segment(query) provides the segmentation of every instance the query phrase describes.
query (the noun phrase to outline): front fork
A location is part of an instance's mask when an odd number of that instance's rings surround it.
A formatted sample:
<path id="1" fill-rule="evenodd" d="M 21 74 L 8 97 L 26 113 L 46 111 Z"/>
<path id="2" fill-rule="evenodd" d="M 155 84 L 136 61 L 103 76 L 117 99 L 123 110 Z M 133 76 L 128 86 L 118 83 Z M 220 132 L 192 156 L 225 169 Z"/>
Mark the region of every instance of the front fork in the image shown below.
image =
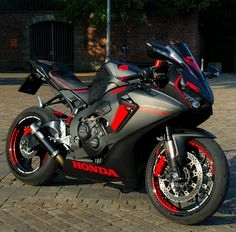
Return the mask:
<path id="1" fill-rule="evenodd" d="M 170 126 L 166 126 L 166 133 L 165 142 L 165 146 L 169 159 L 172 170 L 171 174 L 174 181 L 181 181 L 183 180 L 183 176 L 179 165 L 177 160 L 177 156 L 174 141 L 172 135 L 173 134 L 172 129 Z"/>

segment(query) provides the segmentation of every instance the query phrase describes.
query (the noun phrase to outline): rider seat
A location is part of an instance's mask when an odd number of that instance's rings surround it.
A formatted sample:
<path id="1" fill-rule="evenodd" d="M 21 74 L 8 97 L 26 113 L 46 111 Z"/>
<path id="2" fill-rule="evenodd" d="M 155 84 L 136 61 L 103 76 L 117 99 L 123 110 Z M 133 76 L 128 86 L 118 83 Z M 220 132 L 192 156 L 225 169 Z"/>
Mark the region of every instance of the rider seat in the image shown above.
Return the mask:
<path id="1" fill-rule="evenodd" d="M 79 79 L 70 69 L 69 66 L 61 63 L 52 62 L 43 60 L 38 60 L 36 61 L 31 61 L 32 66 L 36 69 L 40 67 L 45 71 L 43 72 L 47 73 L 53 83 L 61 90 L 72 90 L 81 98 L 88 104 L 92 104 L 96 101 L 101 98 L 105 91 L 108 85 L 110 79 L 108 74 L 101 70 L 105 70 L 104 68 L 100 68 L 93 79 L 89 86 L 86 85 L 82 82 Z"/>
<path id="2" fill-rule="evenodd" d="M 39 60 L 35 61 L 31 61 L 33 68 L 38 69 L 38 67 L 41 67 L 44 71 L 44 72 L 48 74 L 52 81 L 59 89 L 64 90 L 64 89 L 73 90 L 81 89 L 83 90 L 88 88 L 85 84 L 80 81 L 78 77 L 76 77 L 74 73 L 73 73 L 68 65 L 61 63 L 44 60 Z"/>
<path id="3" fill-rule="evenodd" d="M 50 77 L 53 82 L 62 90 L 64 89 L 69 90 L 85 90 L 89 87 L 87 86 L 79 80 L 79 78 L 75 76 L 75 74 L 71 72 L 55 71 L 50 71 L 49 74 Z"/>

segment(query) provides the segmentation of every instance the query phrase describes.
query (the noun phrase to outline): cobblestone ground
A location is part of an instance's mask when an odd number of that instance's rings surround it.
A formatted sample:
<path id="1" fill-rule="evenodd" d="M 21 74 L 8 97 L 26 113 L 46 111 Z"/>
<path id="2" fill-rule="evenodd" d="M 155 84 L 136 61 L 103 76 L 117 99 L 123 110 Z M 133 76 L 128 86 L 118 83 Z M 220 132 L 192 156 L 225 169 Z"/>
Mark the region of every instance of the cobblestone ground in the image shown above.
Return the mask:
<path id="1" fill-rule="evenodd" d="M 52 182 L 50 186 L 34 187 L 25 185 L 15 179 L 10 173 L 5 161 L 5 156 L 0 154 L 0 231 L 71 231 L 142 231 L 236 231 L 236 138 L 236 123 L 235 119 L 236 109 L 236 76 L 225 75 L 216 80 L 211 81 L 215 97 L 214 115 L 205 123 L 201 126 L 218 136 L 217 140 L 224 150 L 230 163 L 231 179 L 230 190 L 224 203 L 218 212 L 212 217 L 202 224 L 197 226 L 187 226 L 177 225 L 166 220 L 158 214 L 151 204 L 146 194 L 141 192 L 122 193 L 116 189 L 108 187 L 103 184 L 93 183 L 63 177 L 59 177 Z M 4 155 L 4 142 L 7 131 L 12 121 L 20 111 L 25 108 L 37 104 L 36 98 L 22 94 L 17 92 L 18 84 L 19 80 L 15 80 L 15 85 L 9 85 L 8 82 L 0 82 L 0 112 L 0 153 Z M 43 87 L 39 93 L 44 100 L 51 94 L 47 87 Z"/>

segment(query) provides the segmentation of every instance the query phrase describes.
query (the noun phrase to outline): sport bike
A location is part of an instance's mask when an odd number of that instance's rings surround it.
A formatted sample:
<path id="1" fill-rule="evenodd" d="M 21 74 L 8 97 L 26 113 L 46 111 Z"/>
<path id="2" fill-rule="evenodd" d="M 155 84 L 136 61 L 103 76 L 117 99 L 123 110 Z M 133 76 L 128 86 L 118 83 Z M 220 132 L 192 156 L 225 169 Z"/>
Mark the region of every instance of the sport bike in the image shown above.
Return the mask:
<path id="1" fill-rule="evenodd" d="M 159 212 L 170 220 L 178 223 L 189 224 L 197 224 L 214 214 L 223 202 L 229 182 L 229 169 L 225 154 L 215 140 L 215 136 L 208 132 L 196 127 L 212 116 L 213 94 L 205 78 L 216 76 L 213 71 L 206 73 L 202 72 L 185 42 L 166 46 L 151 43 L 147 43 L 147 49 L 149 56 L 155 60 L 155 65 L 142 69 L 132 64 L 115 61 L 105 62 L 99 69 L 89 87 L 80 81 L 67 65 L 41 60 L 31 61 L 33 71 L 18 90 L 30 94 L 36 94 L 41 85 L 45 83 L 54 89 L 55 96 L 44 103 L 39 96 L 39 106 L 26 109 L 17 116 L 10 128 L 6 142 L 6 156 L 12 173 L 20 180 L 27 184 L 36 185 L 44 184 L 60 173 L 79 178 L 91 179 L 103 182 L 127 191 L 134 190 L 141 186 L 145 183 L 147 192 L 152 202 Z M 54 110 L 56 104 L 62 104 L 68 110 L 64 112 Z"/>

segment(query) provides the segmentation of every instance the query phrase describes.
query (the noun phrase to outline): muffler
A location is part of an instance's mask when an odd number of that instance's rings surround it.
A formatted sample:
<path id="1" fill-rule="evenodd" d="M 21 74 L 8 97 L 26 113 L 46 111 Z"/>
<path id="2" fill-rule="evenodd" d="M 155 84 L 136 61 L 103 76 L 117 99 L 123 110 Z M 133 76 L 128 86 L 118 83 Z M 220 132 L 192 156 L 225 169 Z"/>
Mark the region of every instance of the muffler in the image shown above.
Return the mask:
<path id="1" fill-rule="evenodd" d="M 53 144 L 47 136 L 43 135 L 44 134 L 40 131 L 40 127 L 35 123 L 34 123 L 30 125 L 31 132 L 32 134 L 43 147 L 48 151 L 50 156 L 54 159 L 63 167 L 64 165 L 64 161 L 63 157 L 59 154 L 59 150 L 55 148 L 54 144 Z"/>

